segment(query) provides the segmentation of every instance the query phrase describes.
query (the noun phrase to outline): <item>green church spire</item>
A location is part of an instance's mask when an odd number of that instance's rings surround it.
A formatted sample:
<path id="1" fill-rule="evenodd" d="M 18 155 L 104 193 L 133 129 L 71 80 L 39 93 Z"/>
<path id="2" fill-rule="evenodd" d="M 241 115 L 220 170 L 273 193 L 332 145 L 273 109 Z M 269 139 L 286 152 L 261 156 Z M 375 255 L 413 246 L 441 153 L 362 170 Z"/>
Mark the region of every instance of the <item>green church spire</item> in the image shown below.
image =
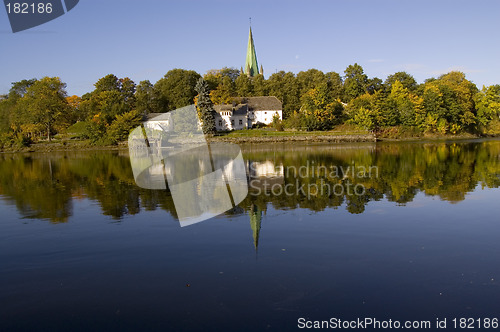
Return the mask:
<path id="1" fill-rule="evenodd" d="M 252 77 L 257 75 L 258 73 L 258 69 L 257 58 L 255 50 L 255 47 L 253 39 L 251 27 L 250 26 L 248 44 L 246 59 L 245 68 L 245 72 L 248 76 Z"/>

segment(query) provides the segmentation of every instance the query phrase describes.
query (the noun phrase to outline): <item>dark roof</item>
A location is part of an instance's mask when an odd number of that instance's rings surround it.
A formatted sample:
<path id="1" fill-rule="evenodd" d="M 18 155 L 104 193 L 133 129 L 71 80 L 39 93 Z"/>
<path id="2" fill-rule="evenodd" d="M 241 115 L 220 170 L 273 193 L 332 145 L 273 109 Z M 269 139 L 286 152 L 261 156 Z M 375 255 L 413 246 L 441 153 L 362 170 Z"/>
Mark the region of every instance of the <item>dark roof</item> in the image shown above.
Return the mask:
<path id="1" fill-rule="evenodd" d="M 214 107 L 215 111 L 219 113 L 223 111 L 232 111 L 234 116 L 235 115 L 247 115 L 247 112 L 248 108 L 246 104 L 239 104 L 234 106 L 226 104 L 222 104 L 220 105 L 214 105 Z"/>
<path id="2" fill-rule="evenodd" d="M 279 99 L 274 96 L 262 96 L 258 97 L 238 97 L 234 98 L 235 103 L 247 104 L 250 109 L 255 111 L 262 110 L 282 110 L 282 104 Z"/>
<path id="3" fill-rule="evenodd" d="M 234 115 L 247 115 L 248 111 L 248 105 L 244 104 L 237 104 L 239 105 L 235 106 L 235 110 L 233 112 Z"/>
<path id="4" fill-rule="evenodd" d="M 161 121 L 168 120 L 170 116 L 170 114 L 168 113 L 150 113 L 145 116 L 145 120 L 150 121 L 152 120 L 157 121 Z"/>
<path id="5" fill-rule="evenodd" d="M 214 105 L 214 110 L 219 113 L 223 111 L 232 111 L 232 105 L 225 104 L 222 104 L 218 105 Z"/>

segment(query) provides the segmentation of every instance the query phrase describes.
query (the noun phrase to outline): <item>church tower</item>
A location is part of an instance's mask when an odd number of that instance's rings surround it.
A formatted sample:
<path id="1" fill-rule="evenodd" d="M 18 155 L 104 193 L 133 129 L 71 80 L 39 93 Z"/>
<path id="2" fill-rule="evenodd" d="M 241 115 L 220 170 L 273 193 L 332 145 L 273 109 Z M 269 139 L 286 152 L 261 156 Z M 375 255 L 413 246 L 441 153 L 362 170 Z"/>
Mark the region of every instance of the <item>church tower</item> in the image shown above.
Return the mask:
<path id="1" fill-rule="evenodd" d="M 245 74 L 249 76 L 249 77 L 253 77 L 257 75 L 259 72 L 257 61 L 257 59 L 254 42 L 253 39 L 251 27 L 250 28 L 249 32 L 248 45 L 246 57 L 246 61 L 244 69 L 245 69 Z"/>

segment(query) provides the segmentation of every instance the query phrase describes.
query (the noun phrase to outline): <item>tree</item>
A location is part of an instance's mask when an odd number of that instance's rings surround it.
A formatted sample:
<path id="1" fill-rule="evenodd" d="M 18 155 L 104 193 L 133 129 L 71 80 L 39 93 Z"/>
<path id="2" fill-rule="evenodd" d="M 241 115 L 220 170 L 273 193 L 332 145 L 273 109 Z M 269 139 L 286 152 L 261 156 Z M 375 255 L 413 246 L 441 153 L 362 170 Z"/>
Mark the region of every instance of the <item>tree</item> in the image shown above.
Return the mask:
<path id="1" fill-rule="evenodd" d="M 368 82 L 368 77 L 364 73 L 364 71 L 362 67 L 356 63 L 353 65 L 349 65 L 344 72 L 345 74 L 344 84 L 345 96 L 346 101 L 349 101 L 363 94 L 366 90 Z"/>
<path id="2" fill-rule="evenodd" d="M 377 77 L 373 77 L 375 78 L 368 79 L 366 87 L 366 91 L 370 94 L 372 94 L 379 90 L 383 89 L 383 81 L 379 78 Z"/>
<path id="3" fill-rule="evenodd" d="M 387 87 L 388 91 L 390 91 L 392 87 L 393 84 L 397 81 L 399 81 L 402 85 L 402 86 L 410 91 L 415 91 L 418 85 L 414 77 L 406 72 L 402 71 L 403 72 L 397 72 L 393 74 L 388 76 L 384 83 Z"/>
<path id="4" fill-rule="evenodd" d="M 65 83 L 62 83 L 58 77 L 45 77 L 34 83 L 26 89 L 26 92 L 20 101 L 21 105 L 28 112 L 32 124 L 43 124 L 46 130 L 48 140 L 51 140 L 53 128 L 59 122 L 63 121 L 69 108 L 66 98 Z"/>
<path id="5" fill-rule="evenodd" d="M 208 85 L 210 90 L 214 90 L 221 84 L 224 78 L 229 78 L 234 85 L 236 80 L 240 74 L 240 71 L 234 68 L 225 67 L 221 69 L 213 69 L 208 71 L 203 77 Z"/>
<path id="6" fill-rule="evenodd" d="M 211 91 L 210 94 L 211 99 L 214 104 L 229 104 L 232 102 L 232 98 L 235 97 L 235 87 L 233 82 L 229 76 L 224 76 L 220 84 L 216 88 L 216 89 Z"/>
<path id="7" fill-rule="evenodd" d="M 98 80 L 94 85 L 95 89 L 91 93 L 83 95 L 79 108 L 81 113 L 85 115 L 87 120 L 93 119 L 95 115 L 100 115 L 100 120 L 108 124 L 115 120 L 116 116 L 130 111 L 135 108 L 135 84 L 130 78 L 117 78 L 114 74 L 110 74 Z"/>
<path id="8" fill-rule="evenodd" d="M 269 96 L 267 83 L 265 80 L 263 75 L 262 74 L 258 74 L 252 78 L 253 84 L 253 94 L 256 96 Z"/>
<path id="9" fill-rule="evenodd" d="M 245 74 L 240 74 L 235 81 L 235 87 L 237 96 L 242 97 L 246 97 L 255 95 L 254 94 L 253 82 L 252 80 L 249 76 Z"/>
<path id="10" fill-rule="evenodd" d="M 325 76 L 327 81 L 331 96 L 332 99 L 339 101 L 343 98 L 344 94 L 343 82 L 341 77 L 339 73 L 333 72 L 329 72 L 325 74 Z"/>
<path id="11" fill-rule="evenodd" d="M 29 87 L 33 85 L 37 80 L 38 79 L 32 78 L 34 79 L 24 80 L 20 80 L 22 81 L 12 83 L 12 87 L 9 91 L 8 98 L 14 99 L 18 99 L 24 96 L 24 95 Z"/>
<path id="12" fill-rule="evenodd" d="M 427 118 L 429 121 L 427 128 L 433 128 L 432 124 L 437 122 L 437 126 L 434 130 L 444 133 L 450 132 L 454 134 L 465 129 L 472 130 L 476 122 L 474 97 L 478 91 L 476 85 L 466 79 L 464 74 L 460 72 L 451 72 L 440 76 L 438 79 L 427 80 L 423 88 L 424 106 L 428 114 Z"/>
<path id="13" fill-rule="evenodd" d="M 120 80 L 116 76 L 112 74 L 109 74 L 99 79 L 94 85 L 95 89 L 93 92 L 98 93 L 106 91 L 120 91 Z"/>
<path id="14" fill-rule="evenodd" d="M 397 119 L 397 124 L 401 123 L 406 126 L 415 126 L 415 113 L 408 89 L 404 87 L 400 81 L 396 81 L 392 86 L 391 91 L 388 97 L 392 104 L 396 110 L 398 121 Z"/>
<path id="15" fill-rule="evenodd" d="M 271 75 L 267 81 L 270 96 L 275 96 L 282 102 L 283 106 L 283 118 L 285 119 L 292 115 L 294 111 L 299 111 L 301 105 L 300 98 L 300 86 L 297 81 L 295 75 L 291 72 L 287 72 L 281 71 Z"/>
<path id="16" fill-rule="evenodd" d="M 136 85 L 130 78 L 126 77 L 119 80 L 120 84 L 120 91 L 123 97 L 125 102 L 130 109 L 135 109 L 135 105 L 136 101 L 135 97 Z"/>
<path id="17" fill-rule="evenodd" d="M 144 80 L 139 83 L 136 88 L 135 94 L 136 106 L 136 110 L 140 113 L 145 115 L 151 113 L 155 113 L 156 109 L 156 103 L 153 84 L 148 80 Z"/>
<path id="18" fill-rule="evenodd" d="M 302 96 L 302 111 L 304 115 L 304 126 L 309 130 L 328 130 L 340 122 L 341 116 L 343 109 L 342 105 L 337 101 L 331 98 L 329 91 L 328 85 L 325 81 L 317 87 L 310 90 Z"/>
<path id="19" fill-rule="evenodd" d="M 162 113 L 193 104 L 196 94 L 195 87 L 198 80 L 201 76 L 193 70 L 173 69 L 168 72 L 164 77 L 155 83 L 154 88 L 158 104 L 158 111 Z"/>
<path id="20" fill-rule="evenodd" d="M 482 126 L 486 126 L 494 119 L 498 119 L 500 115 L 500 85 L 494 85 L 487 87 L 483 86 L 482 90 L 476 94 L 474 98 L 477 110 L 477 117 L 478 121 Z"/>
<path id="21" fill-rule="evenodd" d="M 136 127 L 140 125 L 143 116 L 134 110 L 117 116 L 115 120 L 112 123 L 107 129 L 106 135 L 110 143 L 116 143 L 127 139 L 131 131 Z"/>
<path id="22" fill-rule="evenodd" d="M 327 79 L 322 71 L 315 69 L 310 69 L 308 70 L 299 72 L 296 77 L 297 82 L 300 87 L 300 96 L 302 96 L 306 93 L 312 89 L 317 88 L 322 84 L 326 82 Z"/>
<path id="23" fill-rule="evenodd" d="M 194 89 L 198 92 L 197 101 L 197 107 L 200 119 L 202 126 L 203 133 L 207 135 L 211 135 L 215 134 L 216 130 L 215 120 L 214 113 L 213 104 L 210 98 L 210 93 L 207 82 L 202 78 L 200 77 Z"/>
<path id="24" fill-rule="evenodd" d="M 82 102 L 82 98 L 78 97 L 80 96 L 73 95 L 73 96 L 66 97 L 66 100 L 68 104 L 70 110 L 68 115 L 73 119 L 73 122 L 82 121 L 86 120 L 79 110 L 80 104 Z"/>

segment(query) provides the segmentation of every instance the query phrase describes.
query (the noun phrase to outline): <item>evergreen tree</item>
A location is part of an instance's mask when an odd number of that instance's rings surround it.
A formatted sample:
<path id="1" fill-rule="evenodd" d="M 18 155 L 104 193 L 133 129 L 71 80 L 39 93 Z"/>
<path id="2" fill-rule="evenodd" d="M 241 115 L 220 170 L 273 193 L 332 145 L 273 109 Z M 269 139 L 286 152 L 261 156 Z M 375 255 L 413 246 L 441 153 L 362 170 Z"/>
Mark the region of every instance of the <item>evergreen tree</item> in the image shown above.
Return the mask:
<path id="1" fill-rule="evenodd" d="M 203 78 L 199 78 L 199 79 L 194 89 L 198 92 L 197 101 L 197 107 L 200 120 L 202 124 L 203 133 L 207 135 L 215 134 L 216 130 L 214 113 L 215 113 L 212 102 L 210 98 L 210 93 L 207 82 Z"/>

